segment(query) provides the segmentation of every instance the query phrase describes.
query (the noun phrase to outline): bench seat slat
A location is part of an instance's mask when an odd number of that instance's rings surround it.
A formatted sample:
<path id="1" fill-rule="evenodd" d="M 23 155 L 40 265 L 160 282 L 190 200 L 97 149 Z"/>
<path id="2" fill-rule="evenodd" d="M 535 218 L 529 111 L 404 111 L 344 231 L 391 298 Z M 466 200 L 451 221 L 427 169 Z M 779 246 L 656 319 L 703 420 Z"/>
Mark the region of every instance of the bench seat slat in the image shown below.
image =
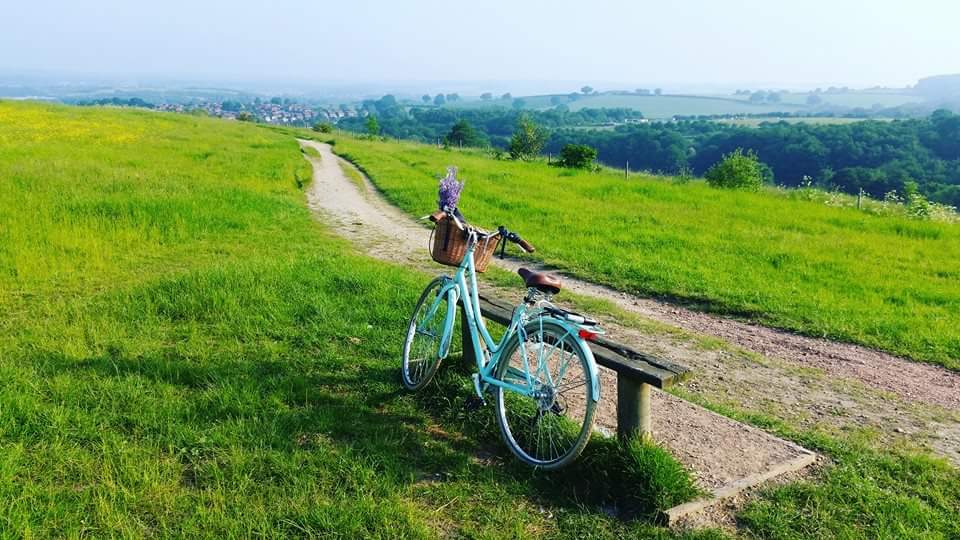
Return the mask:
<path id="1" fill-rule="evenodd" d="M 589 345 L 599 365 L 615 371 L 620 375 L 660 388 L 665 388 L 680 380 L 689 373 L 689 369 L 684 366 L 640 352 L 598 335 Z M 513 306 L 503 300 L 480 295 L 481 314 L 488 319 L 502 325 L 508 325 L 512 319 Z"/>

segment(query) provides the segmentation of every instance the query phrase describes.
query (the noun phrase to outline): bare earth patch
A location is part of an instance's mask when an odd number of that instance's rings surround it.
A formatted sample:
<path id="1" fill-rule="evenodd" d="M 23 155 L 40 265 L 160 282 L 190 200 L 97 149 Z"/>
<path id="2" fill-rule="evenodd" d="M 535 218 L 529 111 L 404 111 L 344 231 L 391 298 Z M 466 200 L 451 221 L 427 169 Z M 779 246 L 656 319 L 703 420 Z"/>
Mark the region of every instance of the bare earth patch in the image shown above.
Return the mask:
<path id="1" fill-rule="evenodd" d="M 636 325 L 609 317 L 600 317 L 614 340 L 693 368 L 693 376 L 674 393 L 693 399 L 702 398 L 713 403 L 734 405 L 739 409 L 784 419 L 795 425 L 838 431 L 873 429 L 882 439 L 928 449 L 960 465 L 960 374 L 855 345 L 807 337 L 695 311 L 653 299 L 643 298 L 565 276 L 565 291 L 603 299 L 648 323 Z M 710 412 L 694 404 L 662 392 L 654 392 L 654 436 L 695 473 L 701 486 L 714 492 L 746 479 L 757 479 L 786 463 L 810 462 L 807 451 L 764 432 Z M 352 168 L 321 143 L 300 141 L 319 150 L 323 159 L 311 159 L 315 178 L 308 194 L 308 205 L 338 232 L 374 257 L 436 273 L 441 268 L 429 259 L 427 229 L 388 203 L 363 175 L 349 179 L 340 167 Z M 616 431 L 616 375 L 603 369 L 603 395 L 598 422 L 600 430 Z M 516 290 L 482 286 L 507 299 L 521 297 L 519 277 Z M 520 261 L 495 259 L 493 263 L 511 271 L 520 266 Z"/>

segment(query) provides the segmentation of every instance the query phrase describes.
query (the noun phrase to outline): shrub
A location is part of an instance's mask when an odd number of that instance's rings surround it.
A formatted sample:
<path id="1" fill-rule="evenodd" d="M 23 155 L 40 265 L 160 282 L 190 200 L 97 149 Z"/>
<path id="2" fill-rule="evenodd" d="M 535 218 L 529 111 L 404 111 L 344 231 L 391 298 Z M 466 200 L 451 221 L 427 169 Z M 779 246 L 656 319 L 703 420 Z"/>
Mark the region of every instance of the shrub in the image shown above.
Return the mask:
<path id="1" fill-rule="evenodd" d="M 311 127 L 315 131 L 323 133 L 331 133 L 333 130 L 333 126 L 328 122 L 318 122 Z"/>
<path id="2" fill-rule="evenodd" d="M 449 133 L 445 136 L 443 141 L 445 146 L 485 147 L 489 146 L 489 142 L 484 134 L 478 131 L 470 124 L 465 120 L 461 119 L 454 124 Z"/>
<path id="3" fill-rule="evenodd" d="M 557 164 L 562 167 L 582 169 L 590 168 L 592 164 L 597 158 L 597 150 L 587 145 L 575 144 L 567 144 L 562 147 Z"/>
<path id="4" fill-rule="evenodd" d="M 710 167 L 705 174 L 706 181 L 713 187 L 733 189 L 742 189 L 754 191 L 759 190 L 764 180 L 765 173 L 763 165 L 754 152 L 744 152 L 740 147 L 732 152 L 723 156 L 722 160 Z"/>
<path id="5" fill-rule="evenodd" d="M 379 135 L 381 129 L 378 122 L 376 115 L 371 115 L 367 117 L 365 124 L 366 133 L 370 138 L 375 137 Z"/>
<path id="6" fill-rule="evenodd" d="M 517 128 L 510 140 L 508 149 L 512 159 L 523 160 L 537 156 L 542 150 L 547 140 L 547 134 L 544 129 L 539 126 L 525 116 L 521 116 L 518 122 Z"/>

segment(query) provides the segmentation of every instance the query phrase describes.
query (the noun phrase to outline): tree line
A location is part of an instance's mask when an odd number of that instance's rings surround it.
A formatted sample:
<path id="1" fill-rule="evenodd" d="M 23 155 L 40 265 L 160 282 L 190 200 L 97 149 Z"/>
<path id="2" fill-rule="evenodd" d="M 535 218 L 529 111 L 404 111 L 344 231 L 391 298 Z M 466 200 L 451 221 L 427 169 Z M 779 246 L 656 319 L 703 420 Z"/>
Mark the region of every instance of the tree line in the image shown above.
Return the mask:
<path id="1" fill-rule="evenodd" d="M 770 169 L 773 183 L 790 187 L 814 185 L 826 189 L 836 189 L 854 194 L 861 190 L 874 197 L 881 198 L 890 191 L 904 192 L 909 183 L 915 182 L 921 193 L 935 201 L 960 207 L 960 116 L 940 109 L 927 118 L 889 121 L 865 121 L 839 125 L 794 124 L 785 122 L 767 123 L 755 128 L 732 126 L 706 121 L 621 126 L 609 131 L 560 129 L 553 132 L 546 147 L 547 152 L 555 152 L 570 143 L 586 144 L 597 149 L 600 162 L 623 168 L 628 161 L 632 169 L 676 174 L 685 171 L 700 175 L 725 155 L 740 149 L 752 152 Z"/>
<path id="2" fill-rule="evenodd" d="M 640 123 L 641 113 L 628 109 L 583 109 L 573 112 L 561 107 L 543 111 L 519 111 L 505 108 L 461 110 L 401 106 L 391 95 L 367 101 L 361 107 L 367 116 L 340 120 L 341 129 L 370 133 L 368 119 L 375 116 L 377 134 L 456 146 L 494 147 L 508 150 L 523 118 L 546 130 L 544 152 L 558 156 L 566 145 L 581 145 L 596 149 L 598 161 L 610 166 L 669 174 L 702 175 L 724 156 L 740 149 L 756 156 L 763 165 L 766 181 L 790 187 L 813 186 L 856 194 L 861 190 L 878 199 L 893 191 L 902 193 L 915 184 L 920 193 L 934 201 L 960 207 L 960 116 L 941 109 L 924 118 L 887 121 L 870 120 L 836 125 L 777 122 L 764 123 L 757 127 L 743 127 L 706 120 Z M 598 124 L 616 124 L 613 128 L 596 129 Z"/>
<path id="3" fill-rule="evenodd" d="M 380 131 L 385 136 L 430 142 L 442 141 L 450 134 L 452 126 L 462 119 L 478 132 L 481 141 L 473 144 L 463 141 L 463 146 L 491 146 L 506 149 L 521 118 L 527 117 L 538 125 L 550 130 L 566 127 L 587 126 L 610 123 L 619 123 L 643 118 L 642 113 L 629 109 L 582 109 L 576 112 L 558 108 L 542 111 L 519 110 L 511 108 L 456 109 L 402 106 L 391 94 L 376 100 L 367 100 L 361 104 L 360 109 L 365 116 L 376 115 Z M 366 119 L 362 117 L 342 118 L 337 124 L 341 129 L 366 133 Z M 453 139 L 452 144 L 456 145 L 461 142 Z"/>

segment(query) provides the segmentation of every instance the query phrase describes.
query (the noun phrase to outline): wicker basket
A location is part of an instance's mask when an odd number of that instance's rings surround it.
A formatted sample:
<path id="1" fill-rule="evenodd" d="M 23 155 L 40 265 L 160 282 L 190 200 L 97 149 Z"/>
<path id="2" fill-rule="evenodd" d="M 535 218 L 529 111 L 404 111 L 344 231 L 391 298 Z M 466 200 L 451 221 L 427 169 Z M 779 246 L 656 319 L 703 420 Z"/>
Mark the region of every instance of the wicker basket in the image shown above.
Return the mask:
<path id="1" fill-rule="evenodd" d="M 467 228 L 465 228 L 454 218 L 446 216 L 436 222 L 432 237 L 431 253 L 433 260 L 441 264 L 457 267 L 461 264 L 466 253 L 468 240 Z M 474 265 L 477 272 L 484 272 L 494 253 L 500 240 L 499 232 L 480 240 L 474 252 Z M 471 227 L 484 235 L 487 233 L 479 229 Z"/>

